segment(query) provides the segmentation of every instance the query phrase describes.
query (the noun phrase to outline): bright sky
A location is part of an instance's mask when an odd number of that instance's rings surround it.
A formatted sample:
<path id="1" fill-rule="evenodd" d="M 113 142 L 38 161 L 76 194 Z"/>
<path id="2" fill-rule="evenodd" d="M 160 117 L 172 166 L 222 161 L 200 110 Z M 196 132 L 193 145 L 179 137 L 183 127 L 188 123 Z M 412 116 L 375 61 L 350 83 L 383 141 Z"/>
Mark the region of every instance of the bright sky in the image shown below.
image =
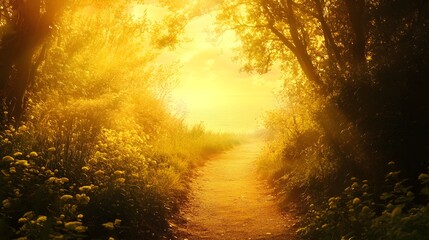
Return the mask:
<path id="1" fill-rule="evenodd" d="M 162 63 L 168 63 L 179 61 L 182 68 L 179 76 L 180 82 L 179 87 L 173 91 L 173 99 L 177 107 L 186 111 L 186 123 L 191 124 L 203 123 L 206 129 L 225 132 L 253 132 L 261 127 L 263 114 L 274 107 L 275 101 L 273 92 L 282 85 L 279 71 L 272 71 L 266 75 L 250 74 L 240 72 L 240 64 L 232 61 L 233 56 L 232 49 L 236 43 L 232 32 L 228 32 L 218 39 L 214 38 L 215 34 L 214 15 L 205 15 L 191 22 L 186 29 L 186 37 L 192 38 L 190 42 L 180 44 L 175 50 L 164 54 L 158 59 Z"/>

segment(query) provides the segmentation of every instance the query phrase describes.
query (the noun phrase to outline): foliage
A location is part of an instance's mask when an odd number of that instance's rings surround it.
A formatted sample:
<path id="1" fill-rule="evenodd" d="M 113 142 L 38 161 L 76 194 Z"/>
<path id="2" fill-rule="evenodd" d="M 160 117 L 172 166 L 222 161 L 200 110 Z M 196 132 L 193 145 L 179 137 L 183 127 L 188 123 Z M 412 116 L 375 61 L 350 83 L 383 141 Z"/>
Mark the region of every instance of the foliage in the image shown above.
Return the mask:
<path id="1" fill-rule="evenodd" d="M 0 11 L 0 61 L 2 66 L 0 70 L 0 97 L 2 101 L 2 105 L 9 113 L 8 118 L 9 122 L 14 118 L 19 122 L 24 114 L 29 101 L 32 88 L 36 84 L 41 65 L 50 59 L 48 54 L 58 54 L 58 58 L 76 60 L 73 53 L 94 49 L 94 45 L 101 48 L 97 53 L 104 53 L 103 62 L 100 55 L 99 61 L 85 62 L 99 67 L 106 66 L 112 60 L 119 62 L 118 50 L 123 52 L 122 61 L 127 63 L 122 70 L 122 74 L 126 75 L 127 67 L 139 67 L 134 61 L 135 57 L 126 62 L 130 52 L 135 56 L 146 51 L 139 51 L 143 45 L 135 42 L 147 43 L 144 47 L 148 50 L 148 43 L 157 41 L 161 36 L 154 29 L 160 29 L 161 23 L 149 23 L 142 9 L 140 13 L 134 14 L 140 7 L 144 6 L 144 2 L 139 0 L 133 1 L 123 0 L 119 1 L 65 0 L 60 2 L 53 0 L 40 1 L 2 0 Z M 165 14 L 164 25 L 167 21 L 170 26 L 162 31 L 167 37 L 156 47 L 160 49 L 170 47 L 178 43 L 179 36 L 184 28 L 179 28 L 177 23 L 186 24 L 185 18 L 173 18 L 174 14 L 165 8 Z M 77 79 L 88 70 L 81 65 L 82 69 L 72 68 Z M 110 43 L 115 42 L 117 47 L 106 48 L 106 42 Z M 48 87 L 46 81 L 42 84 L 35 88 Z M 63 67 L 64 61 L 55 62 L 59 67 Z M 61 79 L 53 78 L 54 82 L 61 82 Z M 72 69 L 60 69 L 67 72 Z M 146 66 L 145 61 L 139 66 Z M 107 56 L 106 51 L 113 53 Z M 127 40 L 127 36 L 135 38 Z M 69 42 L 71 37 L 74 42 Z M 98 35 L 96 39 L 91 38 Z M 129 44 L 134 40 L 134 44 Z M 59 69 L 50 69 L 54 71 Z M 56 76 L 47 76 L 51 78 Z M 51 42 L 52 38 L 56 39 Z"/>
<path id="2" fill-rule="evenodd" d="M 187 195 L 187 181 L 193 167 L 199 165 L 209 156 L 229 148 L 238 142 L 233 135 L 210 133 L 201 126 L 188 127 L 177 117 L 170 113 L 169 96 L 177 81 L 175 74 L 176 66 L 160 66 L 154 61 L 164 48 L 175 44 L 181 32 L 181 28 L 174 26 L 176 19 L 166 11 L 166 21 L 171 21 L 162 36 L 156 34 L 163 22 L 151 22 L 142 9 L 140 14 L 134 15 L 134 10 L 146 7 L 137 1 L 125 1 L 78 1 L 78 5 L 64 0 L 64 7 L 50 23 L 51 31 L 39 39 L 27 38 L 34 49 L 25 53 L 32 72 L 31 83 L 21 84 L 25 104 L 20 105 L 25 111 L 19 113 L 7 111 L 17 106 L 5 97 L 0 134 L 0 203 L 0 234 L 7 238 L 38 239 L 156 239 L 165 238 L 169 233 L 169 221 Z M 10 69 L 2 69 L 2 81 L 11 76 Z M 2 11 L 11 6 L 5 4 L 13 1 L 2 1 Z M 24 68 L 15 68 L 18 73 L 25 72 Z M 0 19 L 1 27 L 9 24 Z M 36 1 L 43 5 L 51 1 Z M 27 1 L 18 1 L 26 7 Z M 10 13 L 20 10 L 12 7 Z M 35 7 L 36 12 L 42 9 Z"/>
<path id="3" fill-rule="evenodd" d="M 410 239 L 424 239 L 429 232 L 427 225 L 429 218 L 429 205 L 423 204 L 429 200 L 428 188 L 429 178 L 427 173 L 420 174 L 418 178 L 421 184 L 419 190 L 407 185 L 407 181 L 400 178 L 400 172 L 394 169 L 395 162 L 390 162 L 389 164 L 392 171 L 387 174 L 385 178 L 386 184 L 386 191 L 379 195 L 373 192 L 373 188 L 367 179 L 360 181 L 356 178 L 351 178 L 352 183 L 338 196 L 332 197 L 326 202 L 311 205 L 309 211 L 305 216 L 301 223 L 302 227 L 297 230 L 298 235 L 305 239 L 360 239 L 364 240 L 379 239 L 396 239 L 401 240 Z M 382 204 L 378 204 L 374 199 L 379 198 Z"/>
<path id="4" fill-rule="evenodd" d="M 277 64 L 281 66 L 285 83 L 280 100 L 281 104 L 277 111 L 268 115 L 267 126 L 276 142 L 279 162 L 295 170 L 295 158 L 323 165 L 328 161 L 327 172 L 334 166 L 335 170 L 333 176 L 340 174 L 335 180 L 334 186 L 325 183 L 326 188 L 340 190 L 344 185 L 346 180 L 352 175 L 368 178 L 379 188 L 383 180 L 379 171 L 388 161 L 395 160 L 407 178 L 413 179 L 423 166 L 427 155 L 426 139 L 427 105 L 422 89 L 428 85 L 425 79 L 428 64 L 426 39 L 428 31 L 428 6 L 426 1 L 357 1 L 286 0 L 282 1 L 222 1 L 217 15 L 222 30 L 234 30 L 240 40 L 236 55 L 244 64 L 244 70 L 264 73 Z M 299 139 L 310 135 L 314 136 L 307 146 Z M 302 164 L 304 170 L 308 164 Z M 303 170 L 296 177 L 307 171 Z M 280 173 L 277 178 L 285 176 Z M 309 160 L 316 155 L 315 160 Z"/>
<path id="5" fill-rule="evenodd" d="M 259 173 L 265 178 L 269 180 L 276 189 L 281 192 L 284 203 L 298 199 L 303 200 L 319 192 L 325 190 L 323 184 L 333 181 L 338 173 L 337 170 L 337 163 L 332 159 L 333 151 L 325 145 L 326 139 L 322 130 L 313 116 L 325 102 L 314 97 L 308 94 L 305 98 L 301 95 L 312 88 L 307 81 L 285 81 L 284 87 L 285 91 L 278 94 L 278 98 L 280 103 L 277 109 L 268 113 L 265 120 L 265 124 L 271 135 L 268 143 L 260 157 L 258 164 Z"/>
<path id="6" fill-rule="evenodd" d="M 425 97 L 428 86 L 427 77 L 429 68 L 427 38 L 429 22 L 428 1 L 301 0 L 267 1 L 221 1 L 218 19 L 222 31 L 233 30 L 240 40 L 236 53 L 245 71 L 264 73 L 279 65 L 283 73 L 284 86 L 279 96 L 279 107 L 267 115 L 266 126 L 270 133 L 270 141 L 260 159 L 259 170 L 275 187 L 283 201 L 282 206 L 287 206 L 292 201 L 298 204 L 305 213 L 309 207 L 327 201 L 332 195 L 341 197 L 330 199 L 341 205 L 334 213 L 326 207 L 314 211 L 323 215 L 321 219 L 308 218 L 304 224 L 311 230 L 305 239 L 367 239 L 388 239 L 407 239 L 399 233 L 412 225 L 420 228 L 424 221 L 398 223 L 397 218 L 391 221 L 381 213 L 385 210 L 390 213 L 394 209 L 387 209 L 388 204 L 378 198 L 384 191 L 384 175 L 388 173 L 385 167 L 390 161 L 394 161 L 416 195 L 420 186 L 417 178 L 424 168 L 429 154 L 427 144 L 428 130 L 429 103 Z M 427 220 L 427 198 L 417 198 L 409 201 L 410 205 L 416 204 L 417 212 L 407 205 L 403 210 L 404 216 L 418 216 Z M 370 181 L 372 193 L 365 197 L 351 188 L 343 193 L 351 176 Z M 356 197 L 370 208 L 374 216 L 360 216 L 362 206 L 351 203 Z M 408 236 L 417 238 L 427 230 L 417 230 Z M 382 228 L 394 227 L 396 232 L 382 233 Z M 350 218 L 358 219 L 352 224 Z M 330 222 L 323 222 L 327 216 Z M 359 231 L 369 236 L 360 235 Z"/>
<path id="7" fill-rule="evenodd" d="M 0 195 L 2 203 L 1 214 L 1 232 L 6 236 L 12 237 L 73 239 L 80 237 L 99 237 L 156 239 L 168 233 L 168 220 L 186 194 L 186 178 L 193 163 L 204 158 L 204 155 L 225 149 L 227 146 L 209 144 L 209 150 L 205 149 L 206 145 L 202 144 L 188 148 L 182 147 L 180 153 L 152 146 L 149 135 L 135 129 L 116 130 L 103 128 L 95 138 L 78 139 L 87 143 L 78 148 L 72 143 L 66 152 L 64 145 L 31 151 L 31 146 L 35 141 L 32 136 L 36 135 L 31 128 L 23 126 L 16 130 L 12 128 L 1 133 L 1 146 L 3 155 L 1 162 L 1 172 L 0 181 L 3 186 Z M 210 142 L 217 141 L 222 137 L 224 144 L 228 141 L 226 136 L 221 137 L 217 135 L 202 132 L 193 139 L 194 132 L 184 130 L 183 140 Z M 82 125 L 70 131 L 75 136 L 88 125 L 87 119 L 80 118 Z M 61 137 L 52 142 L 57 143 L 62 141 Z M 82 156 L 82 149 L 90 153 Z M 171 144 L 165 139 L 164 144 Z M 17 148 L 26 149 L 20 152 Z M 37 144 L 32 147 L 41 147 Z M 95 141 L 94 145 L 88 143 Z M 67 155 L 67 161 L 63 160 Z"/>

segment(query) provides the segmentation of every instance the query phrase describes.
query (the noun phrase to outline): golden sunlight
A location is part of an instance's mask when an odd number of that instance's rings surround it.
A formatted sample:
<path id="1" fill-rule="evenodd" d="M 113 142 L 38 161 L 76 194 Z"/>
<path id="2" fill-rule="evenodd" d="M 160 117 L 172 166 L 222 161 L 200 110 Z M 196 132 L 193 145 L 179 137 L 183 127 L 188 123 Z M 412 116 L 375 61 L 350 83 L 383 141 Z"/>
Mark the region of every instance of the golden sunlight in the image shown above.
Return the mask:
<path id="1" fill-rule="evenodd" d="M 149 20 L 152 21 L 158 21 L 167 14 L 167 11 L 162 7 L 155 3 L 149 4 L 151 3 L 143 4 L 137 2 L 135 2 L 129 5 L 129 11 L 131 15 L 134 20 L 139 20 L 145 17 Z"/>
<path id="2" fill-rule="evenodd" d="M 303 239 L 349 239 L 364 240 L 387 239 L 426 239 L 429 234 L 429 145 L 429 104 L 427 97 L 429 66 L 429 10 L 427 1 L 339 1 L 147 0 L 56 0 L 22 1 L 3 0 L 0 4 L 0 239 L 143 239 L 148 240 L 171 239 Z"/>
<path id="3" fill-rule="evenodd" d="M 144 16 L 145 12 L 145 6 L 137 3 L 134 3 L 130 5 L 129 10 L 131 15 L 133 19 L 134 20 L 138 20 L 142 18 Z"/>
<path id="4" fill-rule="evenodd" d="M 178 46 L 175 50 L 164 54 L 159 57 L 159 63 L 168 63 L 179 61 L 182 67 L 180 75 L 181 83 L 173 93 L 174 102 L 185 108 L 186 114 L 186 121 L 189 125 L 202 123 L 210 130 L 232 132 L 252 132 L 261 128 L 262 116 L 267 110 L 272 109 L 275 104 L 275 98 L 273 92 L 281 88 L 280 72 L 275 70 L 265 75 L 254 75 L 240 72 L 240 64 L 232 61 L 233 54 L 232 49 L 237 41 L 232 32 L 227 32 L 216 38 L 214 15 L 204 15 L 191 22 L 187 27 L 185 33 L 191 40 Z"/>

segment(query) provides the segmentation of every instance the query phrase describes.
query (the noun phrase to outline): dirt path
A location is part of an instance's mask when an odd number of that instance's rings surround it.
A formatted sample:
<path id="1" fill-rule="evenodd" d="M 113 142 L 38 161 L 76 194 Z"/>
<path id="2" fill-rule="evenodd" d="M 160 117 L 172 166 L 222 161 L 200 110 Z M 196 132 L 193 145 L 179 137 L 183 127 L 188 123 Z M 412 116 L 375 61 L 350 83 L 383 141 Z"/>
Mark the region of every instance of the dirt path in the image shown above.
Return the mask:
<path id="1" fill-rule="evenodd" d="M 261 239 L 289 239 L 287 230 L 292 223 L 292 219 L 281 214 L 270 192 L 264 184 L 256 178 L 255 169 L 255 162 L 263 143 L 259 141 L 253 141 L 236 147 L 232 150 L 221 155 L 210 161 L 198 171 L 197 176 L 191 184 L 191 198 L 189 203 L 182 213 L 185 223 L 179 227 L 179 239 L 199 240 L 204 239 L 216 240 Z"/>

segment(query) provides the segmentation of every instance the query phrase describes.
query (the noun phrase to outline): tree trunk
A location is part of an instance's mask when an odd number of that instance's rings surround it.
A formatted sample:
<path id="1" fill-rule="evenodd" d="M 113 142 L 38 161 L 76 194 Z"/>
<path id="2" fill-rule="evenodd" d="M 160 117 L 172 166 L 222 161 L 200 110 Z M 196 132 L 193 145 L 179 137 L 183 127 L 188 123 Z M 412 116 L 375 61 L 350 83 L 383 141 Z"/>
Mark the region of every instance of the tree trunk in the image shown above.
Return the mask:
<path id="1" fill-rule="evenodd" d="M 14 118 L 18 124 L 25 109 L 25 95 L 29 84 L 33 81 L 34 75 L 30 73 L 34 71 L 33 56 L 38 47 L 49 34 L 49 28 L 52 23 L 52 13 L 41 13 L 43 8 L 41 0 L 30 0 L 32 1 L 16 0 L 9 9 L 15 13 L 14 17 L 8 20 L 7 24 L 13 30 L 3 35 L 0 47 L 0 96 L 5 100 L 6 108 L 9 113 L 9 122 Z"/>
<path id="2" fill-rule="evenodd" d="M 351 49 L 353 59 L 352 60 L 352 70 L 354 70 L 360 75 L 365 74 L 367 69 L 366 64 L 366 45 L 365 22 L 364 18 L 365 10 L 365 0 L 344 0 L 348 13 L 352 30 L 354 35 L 352 44 Z"/>
<path id="3" fill-rule="evenodd" d="M 316 68 L 313 63 L 311 57 L 308 52 L 306 46 L 304 42 L 303 36 L 300 35 L 298 29 L 298 25 L 296 21 L 296 16 L 293 7 L 293 0 L 287 0 L 285 6 L 286 8 L 287 18 L 289 25 L 289 31 L 296 49 L 297 57 L 298 61 L 301 66 L 304 73 L 309 80 L 314 83 L 318 92 L 324 96 L 328 94 L 326 91 L 326 87 L 319 75 Z"/>

